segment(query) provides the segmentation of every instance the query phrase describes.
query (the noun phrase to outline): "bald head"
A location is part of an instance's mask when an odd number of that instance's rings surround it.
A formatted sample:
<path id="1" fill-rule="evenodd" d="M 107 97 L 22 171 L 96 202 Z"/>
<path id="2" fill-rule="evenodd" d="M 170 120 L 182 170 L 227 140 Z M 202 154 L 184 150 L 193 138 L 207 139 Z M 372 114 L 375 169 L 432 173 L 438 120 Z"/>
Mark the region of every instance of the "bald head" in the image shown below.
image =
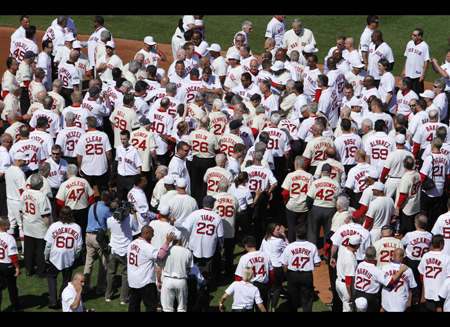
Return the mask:
<path id="1" fill-rule="evenodd" d="M 326 150 L 326 156 L 329 158 L 335 158 L 336 154 L 336 151 L 334 147 L 328 147 Z"/>

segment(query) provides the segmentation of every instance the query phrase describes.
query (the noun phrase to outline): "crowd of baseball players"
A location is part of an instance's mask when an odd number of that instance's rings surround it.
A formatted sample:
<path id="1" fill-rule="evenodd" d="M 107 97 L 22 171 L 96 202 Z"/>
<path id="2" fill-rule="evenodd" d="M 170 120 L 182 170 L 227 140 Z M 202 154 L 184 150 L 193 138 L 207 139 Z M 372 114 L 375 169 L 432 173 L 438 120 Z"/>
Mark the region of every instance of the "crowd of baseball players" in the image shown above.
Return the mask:
<path id="1" fill-rule="evenodd" d="M 94 32 L 87 41 L 79 41 L 75 22 L 63 14 L 54 18 L 40 41 L 28 15 L 20 17 L 20 26 L 11 36 L 10 52 L 2 78 L 0 108 L 3 125 L 0 140 L 0 285 L 8 290 L 13 310 L 26 309 L 25 290 L 16 288 L 19 273 L 47 280 L 49 291 L 48 307 L 68 311 L 95 311 L 84 306 L 82 298 L 91 292 L 128 306 L 128 312 L 140 311 L 142 302 L 146 311 L 202 311 L 209 306 L 209 293 L 214 282 L 231 282 L 219 302 L 219 311 L 311 311 L 316 298 L 313 271 L 322 264 L 327 264 L 332 301 L 326 304 L 334 312 L 357 312 L 450 311 L 450 244 L 449 188 L 450 160 L 448 100 L 450 50 L 440 64 L 432 57 L 422 29 L 415 29 L 406 44 L 404 58 L 394 60 L 393 50 L 384 42 L 378 17 L 370 14 L 361 35 L 339 36 L 329 49 L 316 49 L 313 27 L 305 28 L 299 19 L 276 14 L 264 27 L 245 21 L 225 49 L 210 39 L 201 15 L 181 16 L 172 39 L 172 63 L 151 35 L 144 38 L 143 45 L 130 62 L 124 62 L 116 53 L 116 43 L 102 15 L 93 17 Z M 423 80 L 430 69 L 441 75 L 429 89 Z M 254 29 L 266 28 L 264 41 L 249 38 Z M 263 42 L 265 51 L 260 55 L 252 52 L 252 42 Z M 402 76 L 396 80 L 391 72 L 394 65 L 403 65 Z M 236 246 L 246 249 L 234 266 Z M 99 262 L 97 279 L 91 277 L 95 260 Z M 115 278 L 120 265 L 121 284 Z M 80 264 L 85 271 L 72 274 Z M 58 291 L 57 277 L 63 277 Z M 163 70 L 161 61 L 171 66 Z M 224 303 L 230 295 L 233 303 Z"/>

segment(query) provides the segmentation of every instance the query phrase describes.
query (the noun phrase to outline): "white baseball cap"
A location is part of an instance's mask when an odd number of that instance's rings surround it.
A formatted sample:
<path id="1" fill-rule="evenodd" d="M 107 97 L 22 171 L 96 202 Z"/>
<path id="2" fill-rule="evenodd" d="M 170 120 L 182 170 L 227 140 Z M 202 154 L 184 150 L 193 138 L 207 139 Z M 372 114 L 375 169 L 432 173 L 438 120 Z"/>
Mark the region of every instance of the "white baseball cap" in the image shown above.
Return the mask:
<path id="1" fill-rule="evenodd" d="M 232 51 L 231 53 L 227 55 L 227 59 L 233 59 L 240 60 L 240 56 L 241 57 L 239 53 L 236 51 Z"/>
<path id="2" fill-rule="evenodd" d="M 383 192 L 384 192 L 385 187 L 383 183 L 379 182 L 375 182 L 372 186 L 372 190 L 377 190 Z"/>
<path id="3" fill-rule="evenodd" d="M 368 302 L 366 298 L 362 297 L 358 297 L 355 301 L 355 303 L 357 310 L 361 312 L 365 312 L 367 310 Z"/>
<path id="4" fill-rule="evenodd" d="M 169 214 L 171 210 L 169 205 L 165 204 L 162 204 L 159 208 L 159 213 L 162 215 L 167 215 Z"/>
<path id="5" fill-rule="evenodd" d="M 362 106 L 362 100 L 360 98 L 356 98 L 357 97 L 353 98 L 350 102 L 350 105 L 351 107 L 356 106 Z"/>
<path id="6" fill-rule="evenodd" d="M 281 70 L 285 68 L 284 65 L 285 64 L 281 61 L 275 61 L 275 63 L 271 66 L 271 70 L 273 71 L 277 71 Z"/>
<path id="7" fill-rule="evenodd" d="M 144 38 L 144 43 L 150 45 L 155 45 L 156 43 L 153 38 L 152 36 L 148 36 Z"/>
<path id="8" fill-rule="evenodd" d="M 362 61 L 356 60 L 352 62 L 351 65 L 353 67 L 359 68 L 363 68 L 364 66 L 365 65 L 361 62 Z"/>
<path id="9" fill-rule="evenodd" d="M 360 235 L 356 234 L 355 234 L 349 238 L 348 244 L 353 245 L 357 245 L 362 243 L 362 239 Z"/>
<path id="10" fill-rule="evenodd" d="M 176 186 L 181 187 L 179 188 L 183 188 L 187 187 L 187 184 L 186 179 L 182 178 L 177 178 L 176 182 Z"/>
<path id="11" fill-rule="evenodd" d="M 65 36 L 65 41 L 70 41 L 68 42 L 72 41 L 76 40 L 76 39 L 73 34 L 72 32 L 68 32 Z"/>
<path id="12" fill-rule="evenodd" d="M 23 152 L 16 152 L 14 155 L 14 160 L 23 160 L 27 161 L 29 156 L 29 155 Z"/>
<path id="13" fill-rule="evenodd" d="M 370 168 L 368 173 L 367 176 L 368 177 L 376 178 L 376 179 L 380 178 L 380 175 L 377 169 L 373 168 Z"/>
<path id="14" fill-rule="evenodd" d="M 82 45 L 80 41 L 76 40 L 73 42 L 72 48 L 73 46 L 73 49 L 81 49 L 82 47 Z"/>
<path id="15" fill-rule="evenodd" d="M 431 90 L 425 90 L 424 92 L 419 94 L 420 97 L 434 99 L 435 95 L 433 91 Z"/>
<path id="16" fill-rule="evenodd" d="M 214 44 L 210 44 L 212 45 L 206 49 L 209 51 L 221 52 L 221 48 L 220 45 L 219 45 L 215 43 Z"/>
<path id="17" fill-rule="evenodd" d="M 108 41 L 106 44 L 106 47 L 110 47 L 114 49 L 115 49 L 115 45 L 114 41 L 110 41 L 112 40 Z"/>
<path id="18" fill-rule="evenodd" d="M 303 51 L 306 53 L 315 53 L 319 51 L 315 46 L 311 44 L 307 44 L 304 48 Z"/>
<path id="19" fill-rule="evenodd" d="M 401 134 L 397 134 L 399 135 L 396 135 L 395 140 L 396 143 L 400 144 L 404 144 L 406 143 L 406 139 L 405 135 Z"/>

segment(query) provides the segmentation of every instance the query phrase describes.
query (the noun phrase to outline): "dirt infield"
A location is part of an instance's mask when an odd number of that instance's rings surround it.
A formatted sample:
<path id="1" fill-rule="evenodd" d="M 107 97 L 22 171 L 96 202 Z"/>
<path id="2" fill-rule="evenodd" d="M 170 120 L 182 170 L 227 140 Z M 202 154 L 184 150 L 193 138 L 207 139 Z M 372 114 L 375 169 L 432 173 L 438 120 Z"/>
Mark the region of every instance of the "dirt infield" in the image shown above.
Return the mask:
<path id="1" fill-rule="evenodd" d="M 321 266 L 314 271 L 314 283 L 318 297 L 325 303 L 332 301 L 332 295 L 329 290 L 330 284 L 328 270 L 328 266 L 323 260 Z M 137 41 L 113 38 L 116 44 L 116 53 L 122 60 L 125 65 L 133 59 L 135 54 L 143 47 L 143 41 Z M 0 47 L 0 74 L 3 75 L 3 73 L 6 69 L 6 60 L 9 55 L 10 41 L 10 37 L 16 28 L 0 28 L 0 44 L 5 46 Z M 172 50 L 171 45 L 163 44 L 158 44 L 158 48 L 167 56 L 167 62 L 160 62 L 160 67 L 167 71 L 170 65 L 173 61 Z M 45 31 L 37 31 L 36 40 L 40 50 L 41 50 L 41 42 Z M 87 41 L 89 37 L 88 35 L 78 35 L 78 39 L 81 41 Z M 432 84 L 427 83 L 425 87 L 427 89 L 432 89 Z M 83 48 L 82 51 L 87 56 L 87 49 Z M 323 249 L 320 249 L 320 254 L 323 254 Z M 254 55 L 259 59 L 260 59 L 260 56 Z M 226 51 L 222 53 L 225 55 Z"/>

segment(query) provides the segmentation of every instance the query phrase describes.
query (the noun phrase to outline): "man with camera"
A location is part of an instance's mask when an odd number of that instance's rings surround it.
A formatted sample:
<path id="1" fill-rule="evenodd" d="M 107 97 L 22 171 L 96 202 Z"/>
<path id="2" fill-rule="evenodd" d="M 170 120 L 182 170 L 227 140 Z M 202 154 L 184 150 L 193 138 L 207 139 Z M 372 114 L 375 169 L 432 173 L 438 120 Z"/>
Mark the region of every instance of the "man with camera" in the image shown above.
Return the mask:
<path id="1" fill-rule="evenodd" d="M 94 290 L 90 286 L 90 282 L 93 264 L 96 257 L 99 257 L 99 263 L 96 292 L 98 294 L 104 294 L 106 291 L 106 282 L 107 260 L 109 253 L 105 251 L 109 242 L 106 238 L 107 226 L 106 220 L 113 215 L 109 207 L 113 198 L 112 193 L 108 190 L 102 192 L 100 200 L 89 208 L 86 232 L 86 258 L 84 270 L 85 282 L 83 286 L 83 293 L 84 293 Z"/>
<path id="2" fill-rule="evenodd" d="M 111 250 L 107 268 L 107 289 L 105 295 L 106 302 L 111 302 L 111 298 L 114 292 L 114 279 L 118 266 L 121 265 L 122 284 L 121 289 L 120 300 L 122 305 L 126 304 L 129 300 L 129 293 L 130 295 L 127 272 L 127 245 L 133 241 L 133 231 L 137 231 L 139 226 L 135 208 L 129 201 L 113 201 L 110 205 L 110 210 L 115 214 L 106 220 L 107 226 L 110 231 L 110 241 L 109 245 Z M 133 214 L 133 219 L 129 216 Z"/>

